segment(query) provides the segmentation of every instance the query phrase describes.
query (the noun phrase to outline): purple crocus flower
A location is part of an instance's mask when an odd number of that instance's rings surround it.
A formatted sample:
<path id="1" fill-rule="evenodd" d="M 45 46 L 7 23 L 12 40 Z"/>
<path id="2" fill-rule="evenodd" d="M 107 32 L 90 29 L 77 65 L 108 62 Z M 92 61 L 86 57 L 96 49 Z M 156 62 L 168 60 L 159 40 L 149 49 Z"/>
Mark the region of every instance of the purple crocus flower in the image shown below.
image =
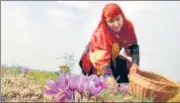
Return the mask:
<path id="1" fill-rule="evenodd" d="M 63 90 L 66 95 L 66 96 L 68 99 L 72 98 L 72 90 L 70 88 L 69 82 L 70 76 L 68 75 L 63 74 L 59 76 L 56 80 L 57 85 L 59 85 L 59 87 Z"/>
<path id="2" fill-rule="evenodd" d="M 75 99 L 74 95 L 75 96 L 74 92 L 75 94 L 75 91 L 79 92 L 82 98 L 83 98 L 83 94 L 86 89 L 87 85 L 86 87 L 87 84 L 85 80 L 85 76 L 81 75 L 73 75 L 69 77 L 69 86 L 70 88 L 73 92 L 73 99 Z"/>
<path id="3" fill-rule="evenodd" d="M 66 90 L 67 88 L 68 83 L 68 79 L 66 75 L 64 74 L 60 75 L 59 77 L 57 77 L 55 81 L 56 83 L 61 89 Z"/>
<path id="4" fill-rule="evenodd" d="M 95 81 L 89 81 L 87 89 L 87 91 L 90 97 L 91 96 L 96 96 L 102 91 L 102 87 L 100 86 L 96 87 L 95 85 Z"/>
<path id="5" fill-rule="evenodd" d="M 28 73 L 28 71 L 29 71 L 27 67 L 26 66 L 23 70 L 24 75 L 25 77 Z"/>
<path id="6" fill-rule="evenodd" d="M 49 80 L 47 82 L 47 87 L 45 91 L 46 94 L 49 95 L 53 96 L 57 99 L 55 101 L 61 102 L 65 101 L 66 97 L 67 99 L 71 99 L 73 97 L 74 100 L 74 91 L 76 91 L 80 93 L 81 95 L 81 97 L 86 90 L 89 96 L 97 96 L 102 90 L 107 88 L 107 85 L 105 83 L 103 78 L 99 78 L 95 75 L 88 76 L 80 75 L 72 75 L 62 74 L 58 77 L 57 77 L 55 81 Z"/>
<path id="7" fill-rule="evenodd" d="M 78 81 L 76 91 L 80 93 L 82 95 L 87 89 L 89 80 L 88 82 L 88 78 L 83 75 L 80 75 L 78 79 L 79 79 L 79 83 Z"/>
<path id="8" fill-rule="evenodd" d="M 57 97 L 57 96 L 60 91 L 60 89 L 59 89 L 57 84 L 52 80 L 47 80 L 45 92 L 47 95 L 51 95 L 52 96 Z"/>
<path id="9" fill-rule="evenodd" d="M 72 98 L 72 92 L 69 88 L 69 86 L 68 79 L 66 75 L 60 75 L 55 81 L 49 80 L 47 82 L 47 87 L 45 91 L 46 94 L 49 95 L 53 96 L 57 98 L 61 98 L 61 96 L 62 96 L 66 95 L 64 96 L 69 99 Z M 60 94 L 62 95 L 59 95 Z"/>
<path id="10" fill-rule="evenodd" d="M 90 82 L 91 80 L 95 82 L 95 85 L 96 87 L 101 86 L 103 90 L 104 89 L 107 89 L 109 86 L 105 81 L 103 76 L 98 77 L 95 75 L 91 75 L 90 77 L 89 75 Z"/>
<path id="11" fill-rule="evenodd" d="M 97 96 L 104 88 L 105 90 L 106 85 L 105 87 L 105 83 L 103 79 L 102 78 L 98 78 L 96 75 L 92 75 L 90 76 L 89 77 L 89 81 L 87 89 L 87 91 L 90 97 L 91 96 Z"/>
<path id="12" fill-rule="evenodd" d="M 79 92 L 81 95 L 86 91 L 87 91 L 90 96 L 94 96 L 100 93 L 104 88 L 104 84 L 103 80 L 99 79 L 96 75 L 87 76 L 81 75 L 75 75 L 77 76 L 73 75 L 75 76 L 70 77 L 69 81 L 69 85 L 71 89 L 71 90 Z"/>
<path id="13" fill-rule="evenodd" d="M 96 87 L 100 85 L 100 81 L 98 77 L 96 75 L 93 75 L 89 76 L 89 82 L 92 81 L 94 82 Z"/>
<path id="14" fill-rule="evenodd" d="M 73 75 L 69 77 L 69 86 L 72 91 L 76 90 L 78 88 L 77 85 L 79 82 L 80 77 L 76 75 Z"/>

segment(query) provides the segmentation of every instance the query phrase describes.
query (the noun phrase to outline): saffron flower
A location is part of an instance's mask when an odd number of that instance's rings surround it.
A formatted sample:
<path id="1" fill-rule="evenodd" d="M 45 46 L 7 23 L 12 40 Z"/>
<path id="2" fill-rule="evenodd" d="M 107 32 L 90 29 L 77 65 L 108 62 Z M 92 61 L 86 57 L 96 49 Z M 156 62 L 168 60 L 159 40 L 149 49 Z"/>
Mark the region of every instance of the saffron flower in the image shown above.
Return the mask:
<path id="1" fill-rule="evenodd" d="M 75 96 L 74 92 L 76 91 L 80 94 L 82 98 L 80 99 L 83 99 L 83 95 L 87 93 L 89 97 L 93 96 L 97 96 L 98 94 L 102 92 L 102 90 L 107 89 L 108 87 L 105 83 L 103 78 L 102 77 L 98 77 L 95 75 L 88 76 L 80 75 L 73 75 L 62 74 L 58 77 L 57 77 L 55 81 L 51 80 L 47 80 L 46 85 L 45 93 L 48 95 L 50 95 L 56 98 L 55 101 L 58 102 L 65 102 L 67 100 L 71 100 L 71 101 L 75 100 Z"/>
<path id="2" fill-rule="evenodd" d="M 24 76 L 28 76 L 27 75 L 29 71 L 27 67 L 26 66 L 23 70 Z"/>

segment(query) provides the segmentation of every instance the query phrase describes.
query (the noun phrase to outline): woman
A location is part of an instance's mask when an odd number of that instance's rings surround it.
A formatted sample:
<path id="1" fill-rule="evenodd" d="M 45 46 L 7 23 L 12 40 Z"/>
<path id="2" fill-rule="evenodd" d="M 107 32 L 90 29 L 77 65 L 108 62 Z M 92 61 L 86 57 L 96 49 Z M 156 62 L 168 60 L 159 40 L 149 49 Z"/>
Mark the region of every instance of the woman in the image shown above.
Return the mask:
<path id="1" fill-rule="evenodd" d="M 90 41 L 85 50 L 83 54 L 79 63 L 83 73 L 88 75 L 95 74 L 100 77 L 102 74 L 109 84 L 112 85 L 116 84 L 116 80 L 118 83 L 125 82 L 129 82 L 128 79 L 129 68 L 127 64 L 129 63 L 131 64 L 130 70 L 135 70 L 135 72 L 138 68 L 139 62 L 139 47 L 135 33 L 134 28 L 132 24 L 129 20 L 127 20 L 121 9 L 117 4 L 111 3 L 106 5 L 103 9 L 102 13 L 101 20 L 97 28 L 93 34 Z M 132 58 L 132 63 L 131 63 L 125 58 L 123 56 L 119 55 L 119 53 L 122 48 L 126 48 L 125 49 L 126 54 Z"/>

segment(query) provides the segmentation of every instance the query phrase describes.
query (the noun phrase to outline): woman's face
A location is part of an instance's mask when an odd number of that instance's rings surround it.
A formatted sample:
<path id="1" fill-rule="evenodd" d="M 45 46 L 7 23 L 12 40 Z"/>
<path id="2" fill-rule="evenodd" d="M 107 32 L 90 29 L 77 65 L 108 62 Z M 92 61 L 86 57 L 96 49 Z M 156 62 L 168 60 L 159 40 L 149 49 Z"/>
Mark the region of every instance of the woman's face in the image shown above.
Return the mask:
<path id="1" fill-rule="evenodd" d="M 117 16 L 107 21 L 106 22 L 108 26 L 111 30 L 115 32 L 119 32 L 121 29 L 123 25 L 123 19 L 121 15 L 117 15 Z"/>

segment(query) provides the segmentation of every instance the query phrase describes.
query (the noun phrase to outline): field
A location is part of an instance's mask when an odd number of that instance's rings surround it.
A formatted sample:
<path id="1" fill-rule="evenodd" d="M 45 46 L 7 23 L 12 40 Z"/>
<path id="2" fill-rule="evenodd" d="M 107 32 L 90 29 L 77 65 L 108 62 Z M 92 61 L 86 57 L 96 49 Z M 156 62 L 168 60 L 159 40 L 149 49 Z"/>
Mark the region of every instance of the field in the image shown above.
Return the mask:
<path id="1" fill-rule="evenodd" d="M 52 98 L 48 97 L 45 95 L 44 94 L 44 90 L 45 84 L 47 79 L 51 79 L 53 80 L 59 75 L 55 74 L 57 73 L 40 71 L 30 70 L 30 71 L 27 76 L 28 77 L 24 77 L 23 74 L 20 69 L 14 68 L 1 68 L 1 101 L 12 102 L 40 102 L 47 101 L 52 102 Z M 105 102 L 150 102 L 153 100 L 150 98 L 139 98 L 133 95 L 126 95 L 126 96 L 119 92 L 113 93 L 111 91 L 107 91 L 102 93 L 98 96 L 89 98 L 89 101 L 94 101 L 94 102 L 98 101 Z M 172 102 L 176 102 L 180 101 L 180 91 L 179 94 L 169 101 Z M 77 93 L 76 98 L 78 98 L 78 94 Z"/>

